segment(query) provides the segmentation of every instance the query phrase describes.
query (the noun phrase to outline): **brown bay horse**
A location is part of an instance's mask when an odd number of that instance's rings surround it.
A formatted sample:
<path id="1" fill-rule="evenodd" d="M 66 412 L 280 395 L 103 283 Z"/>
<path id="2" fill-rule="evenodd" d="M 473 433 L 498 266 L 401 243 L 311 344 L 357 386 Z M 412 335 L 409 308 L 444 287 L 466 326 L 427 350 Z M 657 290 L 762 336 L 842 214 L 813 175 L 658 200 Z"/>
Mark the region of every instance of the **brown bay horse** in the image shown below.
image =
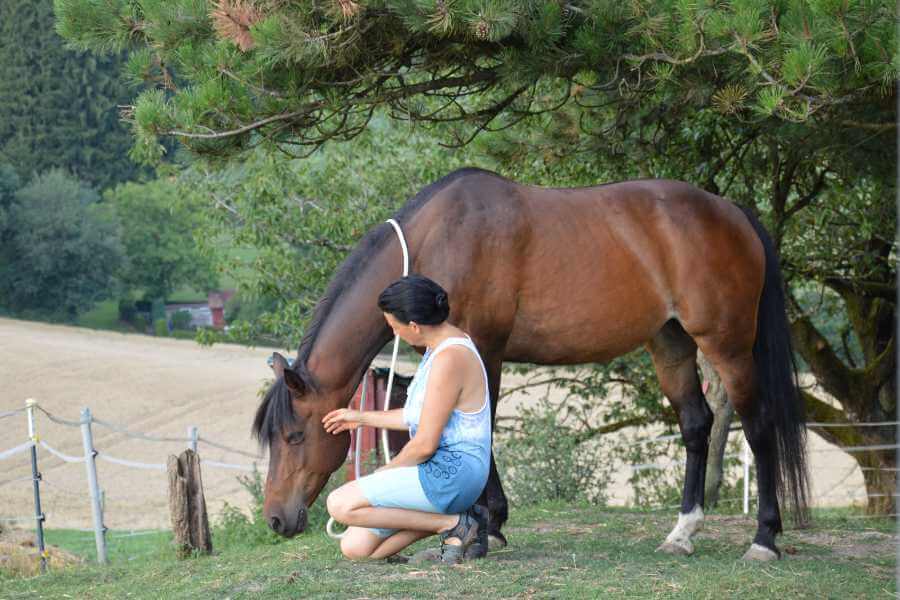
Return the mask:
<path id="1" fill-rule="evenodd" d="M 745 557 L 764 560 L 779 557 L 774 538 L 782 529 L 779 499 L 790 502 L 801 519 L 806 505 L 805 430 L 786 318 L 780 268 L 769 236 L 754 217 L 724 199 L 679 181 L 639 180 L 584 188 L 554 189 L 522 185 L 482 170 L 464 168 L 423 189 L 395 215 L 407 238 L 412 271 L 432 278 L 448 291 L 451 305 L 450 321 L 471 334 L 487 366 L 494 416 L 504 361 L 559 365 L 606 361 L 644 345 L 651 354 L 662 390 L 677 413 L 688 457 L 679 521 L 660 549 L 672 553 L 692 554 L 691 537 L 702 521 L 708 441 L 713 417 L 702 393 L 696 362 L 698 348 L 711 360 L 739 416 L 757 464 L 759 498 L 758 531 Z M 345 461 L 350 434 L 330 435 L 321 426 L 322 415 L 347 405 L 366 368 L 392 335 L 375 301 L 379 293 L 402 274 L 400 241 L 388 223 L 370 229 L 338 270 L 315 311 L 292 368 L 283 368 L 258 409 L 253 431 L 270 452 L 264 513 L 273 530 L 288 537 L 305 529 L 307 507 L 314 502 L 331 473 Z M 489 534 L 505 544 L 501 528 L 507 518 L 507 502 L 492 459 L 490 478 L 479 502 L 489 508 Z"/>

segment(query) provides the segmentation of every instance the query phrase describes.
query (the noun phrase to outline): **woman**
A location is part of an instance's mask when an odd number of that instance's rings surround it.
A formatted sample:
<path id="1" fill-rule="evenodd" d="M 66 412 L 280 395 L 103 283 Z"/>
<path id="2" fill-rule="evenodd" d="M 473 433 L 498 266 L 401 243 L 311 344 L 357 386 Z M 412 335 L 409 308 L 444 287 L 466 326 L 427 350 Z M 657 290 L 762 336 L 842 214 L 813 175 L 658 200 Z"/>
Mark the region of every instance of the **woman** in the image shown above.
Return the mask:
<path id="1" fill-rule="evenodd" d="M 411 439 L 391 462 L 369 475 L 343 485 L 327 497 L 327 510 L 336 520 L 350 526 L 340 545 L 344 555 L 351 559 L 389 557 L 421 538 L 440 534 L 442 562 L 460 563 L 467 548 L 476 540 L 479 525 L 487 526 L 483 509 L 474 505 L 488 479 L 491 436 L 489 397 L 486 370 L 472 341 L 463 331 L 448 322 L 449 304 L 446 292 L 434 281 L 416 274 L 394 282 L 381 293 L 377 302 L 392 330 L 410 345 L 428 348 L 409 387 L 406 407 L 387 411 L 357 411 L 339 408 L 322 418 L 326 431 L 336 434 L 356 428 L 360 424 L 384 429 L 409 430 Z"/>

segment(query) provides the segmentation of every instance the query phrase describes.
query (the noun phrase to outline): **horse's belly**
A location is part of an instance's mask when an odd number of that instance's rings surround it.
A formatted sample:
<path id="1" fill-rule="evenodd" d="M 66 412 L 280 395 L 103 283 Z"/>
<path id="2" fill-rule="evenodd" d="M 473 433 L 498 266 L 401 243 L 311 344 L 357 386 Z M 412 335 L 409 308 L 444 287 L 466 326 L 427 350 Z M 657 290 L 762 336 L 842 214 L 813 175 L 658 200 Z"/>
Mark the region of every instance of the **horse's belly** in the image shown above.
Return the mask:
<path id="1" fill-rule="evenodd" d="M 605 362 L 634 350 L 652 338 L 669 318 L 665 305 L 650 299 L 635 298 L 630 304 L 629 310 L 612 311 L 595 300 L 571 305 L 571 311 L 548 311 L 535 313 L 525 310 L 518 313 L 504 353 L 505 360 L 541 364 L 574 364 L 594 362 Z"/>

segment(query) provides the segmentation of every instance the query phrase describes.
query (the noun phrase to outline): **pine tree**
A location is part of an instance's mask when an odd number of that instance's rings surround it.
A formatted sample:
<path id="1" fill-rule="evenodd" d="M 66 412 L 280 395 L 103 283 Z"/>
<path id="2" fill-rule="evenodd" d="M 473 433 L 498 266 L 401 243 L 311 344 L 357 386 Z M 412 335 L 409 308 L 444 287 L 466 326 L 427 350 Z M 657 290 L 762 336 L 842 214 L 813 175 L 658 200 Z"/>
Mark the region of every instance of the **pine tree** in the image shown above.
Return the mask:
<path id="1" fill-rule="evenodd" d="M 67 49 L 65 41 L 54 31 L 54 17 L 51 0 L 8 0 L 0 4 L 0 161 L 9 163 L 26 179 L 55 167 L 64 168 L 90 184 L 101 187 L 132 177 L 138 167 L 126 156 L 131 141 L 128 130 L 119 120 L 117 105 L 129 103 L 129 94 L 120 80 L 121 59 Z"/>
<path id="2" fill-rule="evenodd" d="M 831 123 L 844 132 L 893 132 L 896 47 L 893 3 L 868 0 L 825 0 L 788 2 L 741 0 L 725 3 L 712 0 L 530 2 L 523 0 L 340 0 L 285 2 L 270 0 L 104 0 L 56 0 L 59 32 L 80 47 L 98 50 L 134 50 L 127 69 L 132 79 L 150 84 L 134 106 L 138 154 L 150 159 L 164 152 L 157 136 L 173 134 L 198 153 L 233 154 L 259 134 L 287 148 L 315 146 L 327 140 L 351 138 L 367 125 L 374 107 L 387 106 L 397 118 L 459 123 L 455 143 L 465 143 L 484 128 L 501 127 L 531 114 L 594 99 L 609 103 L 608 119 L 613 127 L 624 115 L 711 106 L 741 122 Z"/>

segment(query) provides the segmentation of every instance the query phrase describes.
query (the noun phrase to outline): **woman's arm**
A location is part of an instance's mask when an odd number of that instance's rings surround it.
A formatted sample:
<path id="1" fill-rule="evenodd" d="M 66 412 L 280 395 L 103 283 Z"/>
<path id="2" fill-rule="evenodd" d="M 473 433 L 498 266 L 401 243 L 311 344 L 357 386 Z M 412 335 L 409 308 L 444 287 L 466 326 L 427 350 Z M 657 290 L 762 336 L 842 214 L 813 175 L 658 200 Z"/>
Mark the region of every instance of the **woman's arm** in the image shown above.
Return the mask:
<path id="1" fill-rule="evenodd" d="M 389 463 L 377 470 L 407 466 L 415 466 L 428 460 L 436 452 L 443 431 L 453 410 L 456 406 L 462 389 L 462 383 L 459 376 L 465 367 L 465 357 L 455 352 L 453 348 L 449 348 L 434 359 L 427 381 L 426 394 L 416 434 Z"/>
<path id="2" fill-rule="evenodd" d="M 354 429 L 360 425 L 364 425 L 378 428 L 396 430 L 406 430 L 407 427 L 402 418 L 402 408 L 387 411 L 378 410 L 359 411 L 343 408 L 326 414 L 322 421 L 326 431 L 335 434 Z"/>
<path id="3" fill-rule="evenodd" d="M 361 421 L 363 425 L 383 429 L 407 431 L 408 428 L 402 417 L 403 408 L 398 408 L 386 411 L 382 410 L 368 410 L 360 413 Z"/>

